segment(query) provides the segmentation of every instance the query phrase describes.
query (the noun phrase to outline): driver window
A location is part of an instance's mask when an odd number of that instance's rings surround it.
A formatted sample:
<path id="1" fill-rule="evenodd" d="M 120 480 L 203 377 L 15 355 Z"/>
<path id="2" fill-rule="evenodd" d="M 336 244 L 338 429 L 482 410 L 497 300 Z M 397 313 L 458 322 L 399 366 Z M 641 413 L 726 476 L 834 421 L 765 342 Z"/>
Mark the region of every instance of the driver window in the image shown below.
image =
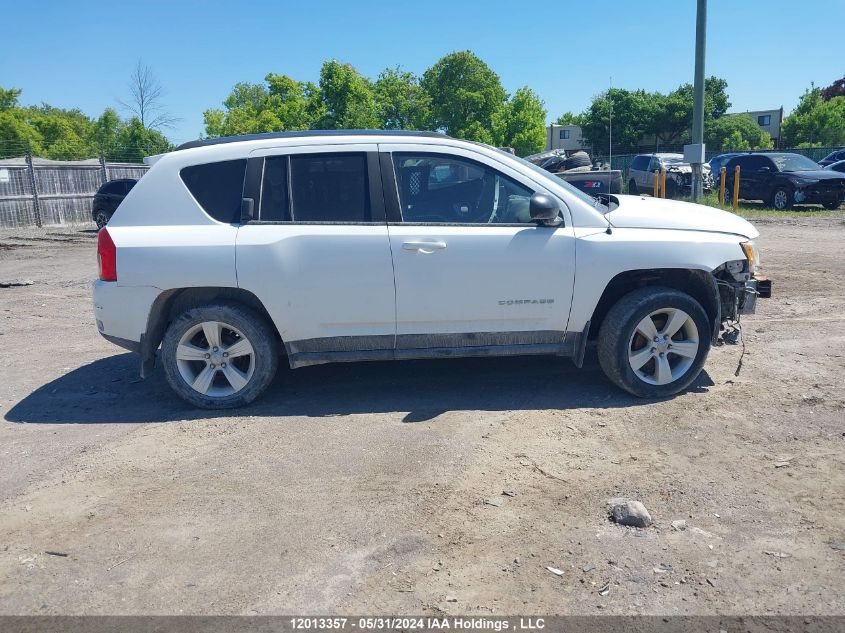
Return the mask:
<path id="1" fill-rule="evenodd" d="M 393 153 L 393 159 L 403 221 L 419 223 L 498 224 L 530 223 L 529 201 L 533 192 L 505 175 L 480 163 L 459 157 L 439 154 L 423 154 Z"/>

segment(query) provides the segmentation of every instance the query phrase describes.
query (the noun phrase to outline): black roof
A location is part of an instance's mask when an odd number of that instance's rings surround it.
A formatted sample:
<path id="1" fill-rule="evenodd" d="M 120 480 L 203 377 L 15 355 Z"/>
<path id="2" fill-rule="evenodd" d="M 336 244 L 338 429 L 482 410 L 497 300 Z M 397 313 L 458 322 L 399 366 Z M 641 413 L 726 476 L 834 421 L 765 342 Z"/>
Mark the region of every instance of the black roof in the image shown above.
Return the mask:
<path id="1" fill-rule="evenodd" d="M 175 149 L 180 150 L 213 145 L 255 140 L 331 136 L 370 136 L 375 135 L 384 136 L 449 138 L 448 136 L 437 132 L 400 130 L 372 130 L 357 129 L 353 130 L 316 130 L 290 131 L 250 134 L 208 139 L 200 139 L 183 143 Z"/>

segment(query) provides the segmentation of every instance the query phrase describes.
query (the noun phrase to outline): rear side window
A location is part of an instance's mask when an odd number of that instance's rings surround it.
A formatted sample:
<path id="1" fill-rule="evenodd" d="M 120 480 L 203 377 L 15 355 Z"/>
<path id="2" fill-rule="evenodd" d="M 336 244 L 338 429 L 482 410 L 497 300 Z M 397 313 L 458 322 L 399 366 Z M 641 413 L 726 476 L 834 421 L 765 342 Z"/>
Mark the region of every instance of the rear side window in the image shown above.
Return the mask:
<path id="1" fill-rule="evenodd" d="M 196 200 L 209 215 L 216 220 L 227 223 L 239 223 L 241 213 L 241 204 L 246 166 L 246 159 L 240 159 L 192 166 L 183 168 L 180 173 L 182 180 Z"/>
<path id="2" fill-rule="evenodd" d="M 103 185 L 100 189 L 100 194 L 117 194 L 121 195 L 125 193 L 125 187 L 123 182 L 117 181 L 113 181 Z"/>
<path id="3" fill-rule="evenodd" d="M 292 220 L 299 222 L 370 222 L 371 218 L 366 157 L 364 153 L 351 153 L 347 154 L 309 154 L 290 157 L 290 173 L 289 194 L 291 198 Z"/>
<path id="4" fill-rule="evenodd" d="M 649 157 L 644 156 L 640 155 L 635 157 L 631 165 L 631 169 L 638 170 L 642 171 L 646 169 L 649 161 Z"/>

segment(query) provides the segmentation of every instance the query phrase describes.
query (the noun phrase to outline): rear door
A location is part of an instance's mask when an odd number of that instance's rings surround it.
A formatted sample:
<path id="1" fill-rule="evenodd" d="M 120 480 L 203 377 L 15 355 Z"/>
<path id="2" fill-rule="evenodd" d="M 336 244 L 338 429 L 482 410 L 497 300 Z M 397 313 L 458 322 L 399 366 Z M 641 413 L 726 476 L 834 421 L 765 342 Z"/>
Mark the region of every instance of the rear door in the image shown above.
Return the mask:
<path id="1" fill-rule="evenodd" d="M 540 226 L 530 220 L 528 204 L 538 186 L 508 165 L 467 149 L 436 145 L 394 144 L 380 145 L 396 288 L 397 358 L 433 356 L 455 352 L 461 354 L 557 352 L 564 343 L 576 267 L 574 234 L 568 218 L 558 227 Z"/>
<path id="2" fill-rule="evenodd" d="M 395 331 L 395 302 L 393 274 L 376 145 L 352 144 L 257 151 L 250 157 L 245 194 L 253 203 L 253 218 L 239 228 L 237 242 L 238 285 L 259 296 L 280 330 L 292 366 L 365 357 L 391 358 Z"/>

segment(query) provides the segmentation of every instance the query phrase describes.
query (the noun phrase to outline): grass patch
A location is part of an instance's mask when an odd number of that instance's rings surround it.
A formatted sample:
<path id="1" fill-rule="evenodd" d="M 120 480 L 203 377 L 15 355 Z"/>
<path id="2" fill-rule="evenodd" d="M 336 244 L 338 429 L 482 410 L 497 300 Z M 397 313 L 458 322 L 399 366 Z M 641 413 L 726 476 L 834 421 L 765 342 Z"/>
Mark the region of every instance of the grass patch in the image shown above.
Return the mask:
<path id="1" fill-rule="evenodd" d="M 843 214 L 841 210 L 831 211 L 825 209 L 819 205 L 811 205 L 799 206 L 789 210 L 777 210 L 767 206 L 763 203 L 747 202 L 740 202 L 737 210 L 733 212 L 730 206 L 720 205 L 718 192 L 712 192 L 702 197 L 700 204 L 731 212 L 746 218 L 756 218 L 768 216 L 785 218 L 830 217 L 839 217 Z M 687 202 L 691 202 L 691 198 L 685 197 L 680 199 Z"/>

